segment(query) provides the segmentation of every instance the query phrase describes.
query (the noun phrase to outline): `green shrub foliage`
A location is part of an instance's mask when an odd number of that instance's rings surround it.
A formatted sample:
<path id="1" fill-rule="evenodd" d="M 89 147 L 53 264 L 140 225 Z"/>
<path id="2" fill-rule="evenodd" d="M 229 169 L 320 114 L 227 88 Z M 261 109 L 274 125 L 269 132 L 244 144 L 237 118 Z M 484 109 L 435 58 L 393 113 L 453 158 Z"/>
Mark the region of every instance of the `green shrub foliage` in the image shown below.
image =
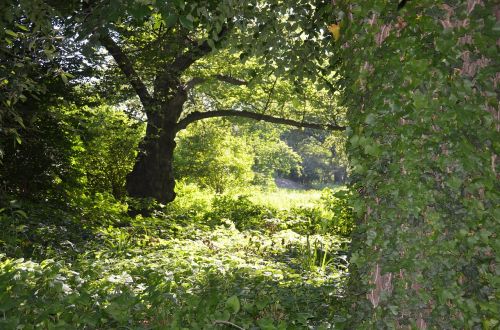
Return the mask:
<path id="1" fill-rule="evenodd" d="M 231 221 L 238 230 L 249 229 L 255 229 L 260 227 L 264 219 L 273 218 L 277 211 L 271 207 L 254 203 L 250 199 L 248 195 L 235 196 L 225 195 L 220 196 L 215 196 L 215 197 L 212 203 L 212 210 L 205 215 L 206 219 L 212 222 L 216 221 L 217 224 L 221 221 Z"/>
<path id="2" fill-rule="evenodd" d="M 347 189 L 339 189 L 335 191 L 326 187 L 322 192 L 321 201 L 324 208 L 332 214 L 329 216 L 330 221 L 326 222 L 325 229 L 330 232 L 333 232 L 339 235 L 349 236 L 354 228 L 354 219 L 353 210 L 350 201 L 352 199 L 353 195 L 351 191 Z"/>
<path id="3" fill-rule="evenodd" d="M 74 167 L 80 172 L 87 191 L 91 193 L 109 193 L 118 199 L 124 198 L 126 194 L 126 176 L 132 170 L 135 160 L 137 147 L 144 131 L 143 125 L 131 119 L 123 112 L 115 108 L 107 106 L 101 106 L 92 108 L 73 109 L 73 117 L 78 119 L 79 124 L 75 125 L 79 135 L 74 137 Z"/>
<path id="4" fill-rule="evenodd" d="M 337 318 L 339 300 L 343 297 L 347 268 L 345 250 L 347 239 L 329 234 L 306 231 L 319 220 L 320 206 L 312 206 L 319 196 L 316 192 L 301 192 L 302 199 L 295 209 L 278 209 L 279 204 L 264 204 L 251 200 L 268 196 L 268 192 L 247 190 L 248 196 L 213 195 L 193 185 L 182 184 L 179 199 L 167 206 L 141 201 L 151 209 L 151 217 L 129 217 L 126 212 L 127 204 L 114 200 L 110 194 L 78 195 L 71 202 L 72 207 L 65 210 L 55 203 L 0 200 L 0 282 L 0 329 L 220 329 L 226 321 L 245 329 L 331 329 L 331 320 Z M 282 190 L 282 200 L 290 200 L 299 193 Z"/>
<path id="5" fill-rule="evenodd" d="M 340 24 L 340 36 L 333 46 L 343 54 L 342 68 L 344 96 L 351 128 L 348 147 L 354 182 L 359 194 L 354 206 L 359 225 L 353 238 L 351 293 L 351 329 L 413 328 L 420 329 L 493 329 L 499 326 L 500 315 L 498 234 L 500 230 L 498 166 L 499 140 L 499 66 L 500 8 L 492 1 L 402 1 L 398 11 L 398 2 L 374 0 L 361 2 L 335 1 L 333 23 Z"/>
<path id="6" fill-rule="evenodd" d="M 51 110 L 44 108 L 38 109 L 35 105 L 32 109 L 26 109 L 22 114 L 26 123 L 22 131 L 23 139 L 21 144 L 9 142 L 11 137 L 0 135 L 0 142 L 4 147 L 3 152 L 5 153 L 0 166 L 0 192 L 6 194 L 16 194 L 23 197 L 38 198 L 42 195 L 60 195 L 60 185 L 62 181 L 76 185 L 77 172 L 72 169 L 71 162 L 72 143 L 69 131 L 69 126 Z"/>

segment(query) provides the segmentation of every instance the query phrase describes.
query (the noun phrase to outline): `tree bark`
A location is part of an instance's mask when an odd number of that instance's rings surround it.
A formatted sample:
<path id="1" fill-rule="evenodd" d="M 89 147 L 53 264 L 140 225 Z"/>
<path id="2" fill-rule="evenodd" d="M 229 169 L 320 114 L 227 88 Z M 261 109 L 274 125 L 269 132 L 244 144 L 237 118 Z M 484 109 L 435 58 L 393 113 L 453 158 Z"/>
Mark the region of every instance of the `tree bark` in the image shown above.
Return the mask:
<path id="1" fill-rule="evenodd" d="M 139 198 L 154 198 L 162 203 L 169 203 L 175 199 L 175 181 L 173 169 L 173 156 L 176 145 L 175 140 L 176 133 L 174 121 L 165 120 L 161 113 L 148 114 L 148 119 L 146 135 L 140 146 L 140 151 L 135 165 L 132 171 L 127 177 L 127 189 L 129 196 Z"/>

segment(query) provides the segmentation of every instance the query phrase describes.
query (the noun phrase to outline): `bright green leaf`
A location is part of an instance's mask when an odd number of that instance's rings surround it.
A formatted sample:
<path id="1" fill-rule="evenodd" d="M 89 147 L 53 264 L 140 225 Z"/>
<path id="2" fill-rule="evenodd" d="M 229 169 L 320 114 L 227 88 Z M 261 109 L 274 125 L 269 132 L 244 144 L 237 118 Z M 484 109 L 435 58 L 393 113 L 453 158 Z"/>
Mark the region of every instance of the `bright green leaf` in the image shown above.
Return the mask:
<path id="1" fill-rule="evenodd" d="M 233 312 L 231 313 L 238 313 L 238 312 L 240 309 L 240 302 L 237 296 L 235 295 L 234 295 L 227 299 L 226 304 L 226 308 L 227 308 Z"/>

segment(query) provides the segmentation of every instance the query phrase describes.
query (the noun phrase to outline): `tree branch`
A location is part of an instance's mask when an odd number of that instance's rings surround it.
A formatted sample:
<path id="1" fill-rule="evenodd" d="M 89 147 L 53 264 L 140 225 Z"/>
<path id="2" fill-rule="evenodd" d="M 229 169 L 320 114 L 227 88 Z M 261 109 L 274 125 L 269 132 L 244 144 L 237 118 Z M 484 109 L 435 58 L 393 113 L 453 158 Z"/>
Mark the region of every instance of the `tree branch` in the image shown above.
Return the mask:
<path id="1" fill-rule="evenodd" d="M 333 93 L 339 90 L 334 86 L 332 82 L 331 82 L 322 74 L 323 68 L 317 64 L 314 64 L 318 70 L 320 72 L 313 72 L 313 70 L 309 69 L 307 69 L 308 72 L 319 77 L 325 84 L 332 93 Z"/>
<path id="2" fill-rule="evenodd" d="M 227 116 L 241 117 L 264 121 L 273 123 L 287 125 L 302 128 L 308 128 L 325 130 L 336 131 L 340 131 L 345 130 L 345 127 L 336 125 L 304 122 L 262 114 L 247 111 L 229 110 L 215 110 L 217 111 L 199 112 L 193 112 L 189 114 L 183 119 L 176 124 L 176 132 L 186 128 L 190 124 L 196 121 L 208 118 L 219 117 L 229 117 Z"/>
<path id="3" fill-rule="evenodd" d="M 201 77 L 195 77 L 191 79 L 184 85 L 184 90 L 187 91 L 191 90 L 193 88 L 197 85 L 202 83 L 206 81 L 208 79 Z"/>
<path id="4" fill-rule="evenodd" d="M 168 71 L 173 71 L 177 73 L 181 73 L 192 65 L 196 61 L 202 57 L 210 53 L 212 49 L 209 44 L 207 40 L 199 45 L 195 46 L 179 56 L 169 66 L 171 70 L 165 70 Z M 215 44 L 219 44 L 224 37 L 228 34 L 229 28 L 226 23 L 218 34 L 218 40 Z"/>
<path id="5" fill-rule="evenodd" d="M 221 75 L 219 74 L 214 77 L 220 81 L 228 83 L 234 85 L 240 86 L 244 86 L 248 85 L 248 82 L 244 80 L 240 79 L 231 76 Z"/>
<path id="6" fill-rule="evenodd" d="M 212 76 L 216 79 L 222 82 L 228 83 L 234 85 L 240 86 L 244 86 L 248 85 L 248 82 L 244 80 L 230 76 L 222 75 L 219 74 Z M 203 83 L 208 80 L 208 78 L 200 77 L 194 77 L 185 84 L 184 89 L 185 90 L 187 91 L 191 89 L 195 86 L 199 84 Z"/>
<path id="7" fill-rule="evenodd" d="M 99 39 L 100 42 L 112 56 L 118 65 L 121 70 L 125 75 L 139 97 L 143 105 L 147 105 L 151 103 L 151 97 L 148 92 L 146 87 L 142 81 L 133 67 L 132 63 L 128 57 L 113 39 L 109 35 L 107 32 L 101 31 Z"/>
<path id="8" fill-rule="evenodd" d="M 178 56 L 169 64 L 164 68 L 163 72 L 159 74 L 155 80 L 155 94 L 167 88 L 170 80 L 180 77 L 180 75 L 196 61 L 211 52 L 211 47 L 206 39 L 204 42 L 199 45 L 194 45 L 187 51 Z M 225 24 L 222 28 L 218 35 L 218 40 L 216 44 L 220 43 L 223 38 L 228 34 L 229 30 L 228 24 Z M 201 83 L 198 79 L 197 81 L 188 82 L 187 87 L 192 88 L 197 83 Z M 188 89 L 184 88 L 184 92 Z"/>

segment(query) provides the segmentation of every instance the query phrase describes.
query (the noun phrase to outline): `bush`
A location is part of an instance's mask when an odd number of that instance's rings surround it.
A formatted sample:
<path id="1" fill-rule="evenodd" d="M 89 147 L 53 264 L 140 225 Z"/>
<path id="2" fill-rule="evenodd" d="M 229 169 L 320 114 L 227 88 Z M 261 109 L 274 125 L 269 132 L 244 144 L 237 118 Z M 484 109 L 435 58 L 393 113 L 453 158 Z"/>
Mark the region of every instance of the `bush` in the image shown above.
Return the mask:
<path id="1" fill-rule="evenodd" d="M 118 199 L 123 199 L 126 194 L 126 176 L 133 168 L 137 153 L 136 149 L 143 134 L 144 128 L 142 124 L 128 118 L 126 114 L 113 107 L 101 106 L 93 108 L 73 109 L 67 110 L 75 112 L 71 115 L 79 118 L 78 125 L 79 135 L 73 138 L 74 148 L 73 167 L 80 172 L 82 176 L 81 181 L 85 183 L 86 190 L 91 193 L 109 193 Z"/>
<path id="2" fill-rule="evenodd" d="M 355 224 L 354 222 L 353 209 L 350 204 L 353 195 L 351 190 L 345 188 L 334 191 L 331 189 L 327 188 L 323 190 L 320 202 L 327 211 L 331 212 L 331 219 L 323 224 L 323 230 L 343 236 L 349 236 L 354 228 Z"/>
<path id="3" fill-rule="evenodd" d="M 233 196 L 227 195 L 221 195 L 215 197 L 212 202 L 212 210 L 205 214 L 205 220 L 213 224 L 221 224 L 223 220 L 228 220 L 232 221 L 237 229 L 241 230 L 262 228 L 264 225 L 264 219 L 270 219 L 275 217 L 277 211 L 271 207 L 254 203 L 250 200 L 248 195 Z"/>
<path id="4" fill-rule="evenodd" d="M 286 220 L 287 228 L 290 229 L 299 234 L 306 235 L 313 235 L 324 231 L 322 230 L 323 226 L 321 225 L 327 221 L 331 221 L 330 214 L 325 214 L 324 210 L 319 206 L 312 207 L 297 207 L 293 208 L 285 214 Z"/>
<path id="5" fill-rule="evenodd" d="M 24 119 L 26 126 L 22 131 L 22 143 L 8 143 L 9 137 L 0 135 L 0 148 L 4 148 L 4 158 L 0 153 L 0 194 L 14 194 L 24 198 L 39 199 L 51 196 L 59 199 L 63 185 L 78 186 L 77 181 L 78 174 L 71 165 L 72 150 L 73 144 L 69 133 L 70 127 L 59 118 L 52 109 L 35 109 L 31 117 L 27 115 Z"/>

